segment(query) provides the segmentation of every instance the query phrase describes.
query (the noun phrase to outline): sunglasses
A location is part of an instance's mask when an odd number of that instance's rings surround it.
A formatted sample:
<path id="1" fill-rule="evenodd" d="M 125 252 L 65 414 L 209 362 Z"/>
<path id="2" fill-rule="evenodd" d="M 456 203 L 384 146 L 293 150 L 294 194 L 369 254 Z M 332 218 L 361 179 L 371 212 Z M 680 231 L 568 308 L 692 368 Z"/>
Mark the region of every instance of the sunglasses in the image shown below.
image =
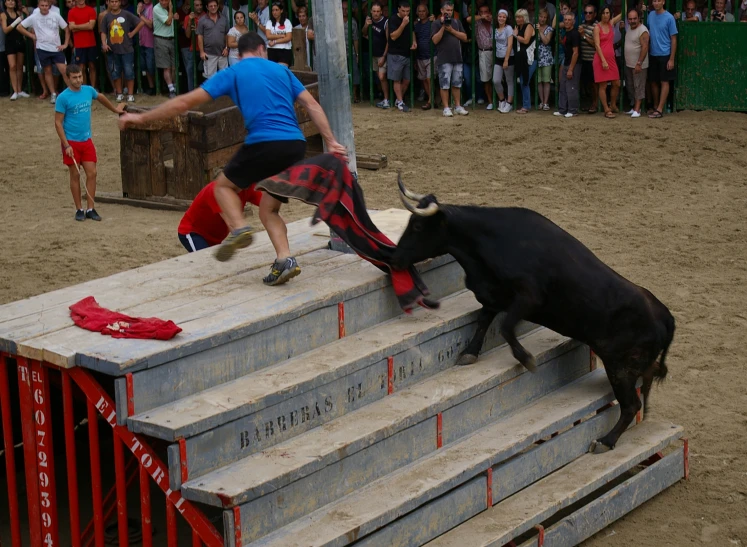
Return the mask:
<path id="1" fill-rule="evenodd" d="M 592 11 L 585 11 L 585 14 L 589 15 L 593 15 L 595 13 Z"/>

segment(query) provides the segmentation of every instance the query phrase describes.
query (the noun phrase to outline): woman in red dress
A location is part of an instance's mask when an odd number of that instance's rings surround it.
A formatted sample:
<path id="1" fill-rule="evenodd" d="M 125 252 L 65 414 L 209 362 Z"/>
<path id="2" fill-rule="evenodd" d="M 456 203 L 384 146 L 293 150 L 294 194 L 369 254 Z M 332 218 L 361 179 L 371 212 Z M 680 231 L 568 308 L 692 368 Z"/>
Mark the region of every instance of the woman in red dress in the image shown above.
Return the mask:
<path id="1" fill-rule="evenodd" d="M 614 26 L 618 24 L 621 19 L 621 14 L 612 18 L 610 7 L 604 7 L 601 12 L 601 18 L 599 24 L 594 27 L 594 39 L 596 51 L 593 61 L 593 66 L 595 82 L 598 86 L 600 101 L 605 111 L 605 117 L 610 118 L 617 117 L 613 111 L 617 112 L 617 100 L 620 88 L 619 70 L 616 61 L 614 49 Z M 607 104 L 606 87 L 606 82 L 612 82 L 612 86 L 610 98 L 611 106 Z"/>

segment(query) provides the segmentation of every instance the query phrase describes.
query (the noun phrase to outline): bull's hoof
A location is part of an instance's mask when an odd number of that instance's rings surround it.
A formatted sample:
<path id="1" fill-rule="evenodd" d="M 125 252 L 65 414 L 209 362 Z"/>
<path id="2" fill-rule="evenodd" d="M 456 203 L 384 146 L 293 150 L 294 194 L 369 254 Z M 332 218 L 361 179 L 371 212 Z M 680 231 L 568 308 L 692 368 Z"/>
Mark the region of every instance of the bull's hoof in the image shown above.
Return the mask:
<path id="1" fill-rule="evenodd" d="M 477 355 L 467 354 L 462 354 L 459 358 L 456 364 L 458 366 L 465 366 L 474 364 L 478 359 Z"/>
<path id="2" fill-rule="evenodd" d="M 536 360 L 533 355 L 532 357 L 531 354 L 522 364 L 529 372 L 533 373 L 533 374 L 537 372 L 537 369 Z"/>
<path id="3" fill-rule="evenodd" d="M 602 454 L 608 452 L 614 448 L 607 445 L 601 440 L 596 440 L 591 442 L 588 453 L 595 454 Z"/>

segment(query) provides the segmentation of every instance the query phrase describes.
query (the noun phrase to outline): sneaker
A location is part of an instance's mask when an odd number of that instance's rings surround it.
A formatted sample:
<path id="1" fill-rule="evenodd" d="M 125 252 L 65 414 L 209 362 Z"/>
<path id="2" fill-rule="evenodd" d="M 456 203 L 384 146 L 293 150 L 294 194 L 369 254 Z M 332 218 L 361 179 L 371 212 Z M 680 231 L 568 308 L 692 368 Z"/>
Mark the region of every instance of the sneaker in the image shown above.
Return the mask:
<path id="1" fill-rule="evenodd" d="M 133 103 L 135 102 L 135 98 L 134 95 L 129 95 L 127 99 L 128 104 L 129 103 Z"/>
<path id="2" fill-rule="evenodd" d="M 75 220 L 78 221 L 85 221 L 86 217 L 86 215 L 85 211 L 81 209 L 82 210 L 76 210 L 75 216 Z"/>
<path id="3" fill-rule="evenodd" d="M 632 107 L 630 110 L 625 112 L 626 115 L 631 115 L 635 112 L 636 112 Z"/>
<path id="4" fill-rule="evenodd" d="M 30 96 L 29 94 L 23 91 L 22 91 L 17 94 L 19 98 L 29 98 Z"/>
<path id="5" fill-rule="evenodd" d="M 101 221 L 102 219 L 95 209 L 91 209 L 87 211 L 86 210 L 85 217 L 87 218 L 96 221 Z"/>
<path id="6" fill-rule="evenodd" d="M 177 95 L 175 91 L 170 91 L 169 94 L 169 99 L 173 99 L 176 98 Z"/>
<path id="7" fill-rule="evenodd" d="M 542 110 L 547 111 L 551 110 L 550 109 L 550 108 L 548 104 L 544 104 L 542 108 Z"/>
<path id="8" fill-rule="evenodd" d="M 469 107 L 472 103 L 472 99 L 468 99 L 464 104 L 463 106 L 465 107 Z"/>
<path id="9" fill-rule="evenodd" d="M 54 104 L 56 103 L 57 95 L 56 93 L 52 93 L 50 97 L 50 104 Z"/>
<path id="10" fill-rule="evenodd" d="M 486 110 L 490 111 L 494 109 L 494 105 L 491 103 L 487 105 Z"/>
<path id="11" fill-rule="evenodd" d="M 124 95 L 122 94 L 118 94 L 116 97 L 116 101 L 118 102 L 122 102 L 124 99 Z"/>
<path id="12" fill-rule="evenodd" d="M 499 112 L 503 113 L 507 113 L 511 112 L 513 108 L 511 103 L 506 102 L 504 108 Z"/>
<path id="13" fill-rule="evenodd" d="M 443 109 L 443 116 L 446 117 L 453 117 L 453 114 L 451 109 L 447 107 Z"/>
<path id="14" fill-rule="evenodd" d="M 566 115 L 558 111 L 556 111 L 552 114 L 555 116 L 561 117 Z"/>
<path id="15" fill-rule="evenodd" d="M 12 101 L 14 101 L 18 99 L 18 94 L 14 92 L 11 96 L 10 99 Z"/>
<path id="16" fill-rule="evenodd" d="M 219 261 L 223 262 L 229 260 L 237 250 L 247 247 L 253 242 L 253 232 L 250 226 L 246 226 L 233 231 L 226 237 L 215 252 L 214 256 Z"/>
<path id="17" fill-rule="evenodd" d="M 469 112 L 462 106 L 458 106 L 454 109 L 457 114 L 465 116 L 469 114 Z"/>
<path id="18" fill-rule="evenodd" d="M 573 114 L 569 112 L 564 115 L 565 118 L 571 118 L 577 116 L 577 114 Z"/>
<path id="19" fill-rule="evenodd" d="M 477 104 L 480 105 L 484 104 L 485 102 L 485 100 L 481 98 L 477 100 Z"/>
<path id="20" fill-rule="evenodd" d="M 398 107 L 399 110 L 405 113 L 410 112 L 410 109 L 408 105 L 403 102 Z"/>
<path id="21" fill-rule="evenodd" d="M 639 112 L 635 111 L 633 111 L 631 115 L 630 114 L 631 118 L 637 118 L 641 117 L 641 114 Z"/>
<path id="22" fill-rule="evenodd" d="M 290 257 L 282 260 L 276 260 L 271 267 L 271 271 L 270 274 L 263 278 L 263 283 L 270 286 L 280 285 L 297 276 L 301 273 L 301 269 L 294 257 Z"/>
<path id="23" fill-rule="evenodd" d="M 388 100 L 386 99 L 385 99 L 381 101 L 377 103 L 376 102 L 376 107 L 384 109 L 386 109 L 390 108 L 390 104 Z"/>

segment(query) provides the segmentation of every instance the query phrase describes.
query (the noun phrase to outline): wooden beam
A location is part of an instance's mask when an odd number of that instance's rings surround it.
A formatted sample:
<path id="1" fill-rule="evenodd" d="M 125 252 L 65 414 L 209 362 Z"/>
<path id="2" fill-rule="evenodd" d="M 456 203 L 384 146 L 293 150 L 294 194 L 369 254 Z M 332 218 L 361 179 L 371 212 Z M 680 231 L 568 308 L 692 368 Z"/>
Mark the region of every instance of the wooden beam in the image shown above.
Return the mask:
<path id="1" fill-rule="evenodd" d="M 186 133 L 188 124 L 187 119 L 187 115 L 179 115 L 174 117 L 162 120 L 151 122 L 138 126 L 138 130 L 149 131 L 164 131 Z M 141 114 L 153 109 L 151 107 L 141 107 L 128 105 L 125 109 L 127 113 L 136 113 Z"/>
<path id="2" fill-rule="evenodd" d="M 307 63 L 307 51 L 306 30 L 302 29 L 294 29 L 293 32 L 292 42 L 294 57 L 294 62 L 293 64 L 295 71 L 311 72 L 311 68 Z"/>

